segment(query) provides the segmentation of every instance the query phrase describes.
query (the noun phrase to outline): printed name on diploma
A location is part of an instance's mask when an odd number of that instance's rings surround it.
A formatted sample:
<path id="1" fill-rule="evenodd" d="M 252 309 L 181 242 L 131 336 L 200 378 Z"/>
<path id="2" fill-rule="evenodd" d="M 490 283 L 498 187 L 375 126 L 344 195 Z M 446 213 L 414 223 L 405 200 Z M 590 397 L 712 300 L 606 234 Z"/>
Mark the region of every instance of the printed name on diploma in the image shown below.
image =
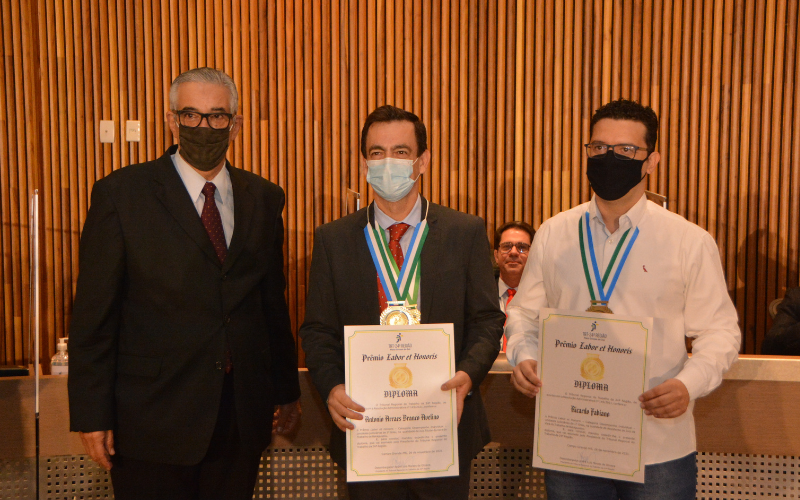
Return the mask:
<path id="1" fill-rule="evenodd" d="M 574 413 L 584 414 L 592 416 L 609 417 L 610 413 L 600 410 L 593 408 L 577 408 L 576 406 L 572 405 L 570 410 Z"/>
<path id="2" fill-rule="evenodd" d="M 434 414 L 408 415 L 404 415 L 395 417 L 387 415 L 377 417 L 365 416 L 365 422 L 369 423 L 392 422 L 415 421 L 423 421 L 438 420 L 440 415 Z"/>

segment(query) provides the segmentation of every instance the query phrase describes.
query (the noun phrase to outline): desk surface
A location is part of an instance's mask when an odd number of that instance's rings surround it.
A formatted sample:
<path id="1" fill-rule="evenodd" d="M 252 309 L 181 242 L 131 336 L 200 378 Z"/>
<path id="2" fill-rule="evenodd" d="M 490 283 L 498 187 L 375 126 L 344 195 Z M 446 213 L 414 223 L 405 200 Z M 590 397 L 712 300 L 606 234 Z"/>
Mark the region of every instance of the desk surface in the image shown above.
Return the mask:
<path id="1" fill-rule="evenodd" d="M 800 450 L 800 358 L 755 356 L 742 356 L 726 376 L 721 386 L 710 395 L 697 401 L 695 405 L 698 450 L 704 452 L 798 456 Z M 534 401 L 519 394 L 509 385 L 508 376 L 511 368 L 502 354 L 481 387 L 490 421 L 494 446 L 529 448 L 532 444 Z M 0 380 L 0 459 L 35 457 L 34 377 L 12 377 Z M 69 432 L 66 376 L 43 376 L 40 387 L 40 456 L 82 455 L 84 451 L 77 435 Z M 277 448 L 327 445 L 331 424 L 324 403 L 313 388 L 308 372 L 304 368 L 300 372 L 303 415 L 301 426 L 291 439 L 276 435 L 272 445 Z"/>

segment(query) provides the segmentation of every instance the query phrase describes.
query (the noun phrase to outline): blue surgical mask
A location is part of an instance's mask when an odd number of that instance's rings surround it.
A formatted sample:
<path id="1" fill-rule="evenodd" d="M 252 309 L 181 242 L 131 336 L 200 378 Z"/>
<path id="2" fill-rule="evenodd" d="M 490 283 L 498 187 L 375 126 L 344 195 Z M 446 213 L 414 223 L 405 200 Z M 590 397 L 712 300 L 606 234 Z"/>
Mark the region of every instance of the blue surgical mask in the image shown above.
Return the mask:
<path id="1" fill-rule="evenodd" d="M 379 160 L 371 160 L 365 161 L 368 167 L 366 180 L 370 184 L 377 195 L 389 202 L 395 202 L 406 196 L 411 190 L 419 176 L 415 179 L 410 178 L 413 172 L 413 166 L 417 160 L 410 160 L 387 157 Z"/>

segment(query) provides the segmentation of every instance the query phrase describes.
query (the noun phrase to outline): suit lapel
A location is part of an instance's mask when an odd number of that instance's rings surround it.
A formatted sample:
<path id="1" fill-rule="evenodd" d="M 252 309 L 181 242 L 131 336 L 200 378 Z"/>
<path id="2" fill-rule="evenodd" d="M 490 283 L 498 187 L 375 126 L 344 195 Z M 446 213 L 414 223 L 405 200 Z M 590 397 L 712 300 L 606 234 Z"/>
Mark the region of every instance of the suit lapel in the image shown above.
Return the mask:
<path id="1" fill-rule="evenodd" d="M 230 269 L 244 247 L 244 243 L 249 232 L 255 204 L 254 198 L 244 177 L 239 170 L 235 168 L 228 163 L 227 167 L 229 171 L 233 190 L 234 216 L 234 229 L 227 255 L 223 266 L 223 270 Z"/>
<path id="2" fill-rule="evenodd" d="M 429 204 L 427 219 L 429 230 L 427 238 L 422 249 L 421 257 L 421 270 L 420 285 L 421 305 L 420 310 L 422 323 L 428 323 L 428 317 L 431 311 L 433 300 L 438 284 L 440 274 L 436 272 L 437 268 L 447 257 L 442 250 L 444 250 L 441 239 L 441 232 L 438 226 L 438 219 L 435 205 Z M 427 200 L 422 200 L 427 203 Z"/>
<path id="3" fill-rule="evenodd" d="M 360 322 L 362 324 L 379 324 L 380 310 L 380 305 L 378 297 L 377 272 L 368 248 L 364 231 L 367 224 L 367 219 L 370 208 L 368 207 L 363 219 L 358 221 L 353 228 L 350 246 L 353 250 L 355 261 L 355 268 L 363 271 L 353 273 L 353 283 L 352 290 L 358 303 L 363 304 L 364 315 Z"/>
<path id="4" fill-rule="evenodd" d="M 203 225 L 195 207 L 182 180 L 175 167 L 170 156 L 175 153 L 177 147 L 173 146 L 160 158 L 156 162 L 157 172 L 154 177 L 155 191 L 156 196 L 182 228 L 206 256 L 210 260 L 219 267 L 221 266 L 210 239 Z"/>

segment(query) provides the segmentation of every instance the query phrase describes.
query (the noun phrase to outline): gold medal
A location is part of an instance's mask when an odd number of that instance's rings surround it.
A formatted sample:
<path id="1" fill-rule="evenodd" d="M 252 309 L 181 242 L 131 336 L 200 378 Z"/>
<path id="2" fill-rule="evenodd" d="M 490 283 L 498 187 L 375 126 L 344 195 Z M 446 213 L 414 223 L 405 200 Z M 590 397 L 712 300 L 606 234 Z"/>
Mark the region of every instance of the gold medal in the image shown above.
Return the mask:
<path id="1" fill-rule="evenodd" d="M 591 306 L 587 310 L 587 312 L 593 312 L 602 313 L 613 314 L 613 312 L 608 306 L 608 301 L 595 300 L 591 300 Z"/>
<path id="2" fill-rule="evenodd" d="M 380 317 L 380 325 L 413 325 L 420 324 L 420 312 L 415 305 L 410 305 L 405 301 L 387 301 L 388 307 L 383 311 Z"/>

